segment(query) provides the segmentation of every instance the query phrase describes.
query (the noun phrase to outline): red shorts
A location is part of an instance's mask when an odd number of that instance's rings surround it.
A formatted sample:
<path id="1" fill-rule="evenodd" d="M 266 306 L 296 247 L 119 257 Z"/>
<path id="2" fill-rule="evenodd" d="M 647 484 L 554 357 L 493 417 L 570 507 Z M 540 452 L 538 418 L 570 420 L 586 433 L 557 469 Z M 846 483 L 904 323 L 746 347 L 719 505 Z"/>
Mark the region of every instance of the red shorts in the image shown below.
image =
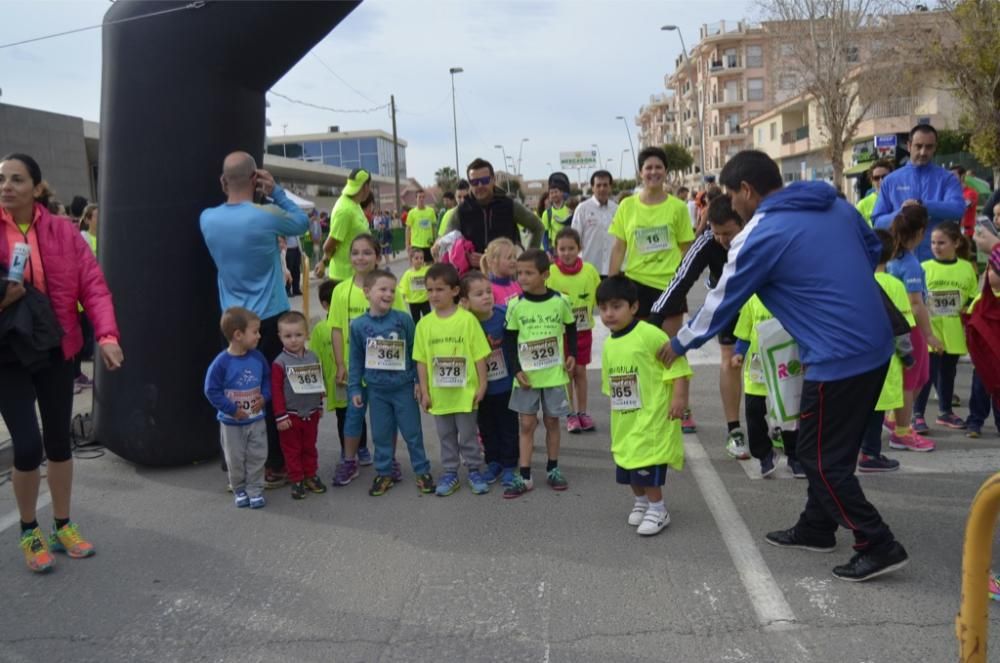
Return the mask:
<path id="1" fill-rule="evenodd" d="M 591 361 L 592 335 L 592 330 L 578 331 L 577 334 L 577 342 L 576 365 L 583 366 L 587 366 Z M 564 339 L 564 356 L 569 358 L 569 349 Z"/>
<path id="2" fill-rule="evenodd" d="M 918 327 L 913 327 L 910 334 L 913 350 L 914 364 L 909 368 L 904 368 L 903 375 L 903 387 L 905 391 L 916 391 L 922 388 L 929 380 L 929 351 L 926 340 Z"/>

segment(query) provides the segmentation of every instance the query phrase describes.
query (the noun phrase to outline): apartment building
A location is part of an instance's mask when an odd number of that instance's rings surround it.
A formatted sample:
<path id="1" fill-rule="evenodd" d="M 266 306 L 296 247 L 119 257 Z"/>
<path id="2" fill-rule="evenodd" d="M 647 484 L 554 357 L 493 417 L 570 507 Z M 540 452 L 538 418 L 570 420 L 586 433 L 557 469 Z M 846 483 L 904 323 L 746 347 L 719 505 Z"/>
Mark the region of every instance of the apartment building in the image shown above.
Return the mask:
<path id="1" fill-rule="evenodd" d="M 639 128 L 638 135 L 639 149 L 676 142 L 675 128 L 677 100 L 672 91 L 669 90 L 665 93 L 650 95 L 649 103 L 640 107 L 639 113 L 635 118 L 635 125 Z"/>

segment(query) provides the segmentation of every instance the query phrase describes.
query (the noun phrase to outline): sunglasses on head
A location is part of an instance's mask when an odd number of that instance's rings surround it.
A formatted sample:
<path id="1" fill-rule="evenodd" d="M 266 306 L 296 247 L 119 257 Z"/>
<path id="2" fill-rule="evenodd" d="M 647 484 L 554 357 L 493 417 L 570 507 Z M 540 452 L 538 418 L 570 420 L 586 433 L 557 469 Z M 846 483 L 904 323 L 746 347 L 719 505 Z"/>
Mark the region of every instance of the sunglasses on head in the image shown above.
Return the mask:
<path id="1" fill-rule="evenodd" d="M 470 178 L 469 181 L 471 185 L 476 186 L 484 186 L 489 184 L 492 180 L 492 176 L 485 176 L 478 178 Z"/>

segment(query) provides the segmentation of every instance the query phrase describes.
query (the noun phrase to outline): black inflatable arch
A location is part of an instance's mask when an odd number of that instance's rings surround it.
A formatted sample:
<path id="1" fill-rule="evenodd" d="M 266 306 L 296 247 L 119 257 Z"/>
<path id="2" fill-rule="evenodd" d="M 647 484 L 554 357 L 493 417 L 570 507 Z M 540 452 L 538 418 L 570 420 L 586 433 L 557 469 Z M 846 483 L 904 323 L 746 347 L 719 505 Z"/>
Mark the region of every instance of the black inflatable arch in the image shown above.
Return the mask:
<path id="1" fill-rule="evenodd" d="M 265 136 L 265 92 L 361 2 L 332 1 L 210 1 L 201 3 L 136 0 L 118 0 L 104 16 L 100 161 L 101 262 L 114 296 L 126 360 L 122 370 L 111 373 L 99 366 L 95 402 L 95 437 L 124 459 L 147 465 L 174 465 L 206 459 L 218 453 L 218 431 L 213 412 L 202 394 L 205 369 L 220 348 L 219 313 L 215 268 L 204 245 L 198 225 L 200 211 L 223 201 L 218 180 L 224 155 L 238 148 L 250 152 L 261 163 Z M 115 21 L 188 5 L 188 9 L 111 25 Z"/>

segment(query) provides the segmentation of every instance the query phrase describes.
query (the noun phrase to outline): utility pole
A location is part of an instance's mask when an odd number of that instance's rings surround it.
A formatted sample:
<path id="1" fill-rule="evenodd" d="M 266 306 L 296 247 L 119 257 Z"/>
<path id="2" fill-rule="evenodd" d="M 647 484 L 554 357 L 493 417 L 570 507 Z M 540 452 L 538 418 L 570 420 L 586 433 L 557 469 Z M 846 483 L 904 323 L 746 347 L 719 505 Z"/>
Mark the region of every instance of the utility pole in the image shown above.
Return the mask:
<path id="1" fill-rule="evenodd" d="M 393 144 L 393 159 L 395 187 L 395 209 L 398 214 L 401 210 L 400 179 L 399 158 L 396 117 L 396 109 L 394 95 L 391 95 L 390 100 L 392 124 Z"/>

